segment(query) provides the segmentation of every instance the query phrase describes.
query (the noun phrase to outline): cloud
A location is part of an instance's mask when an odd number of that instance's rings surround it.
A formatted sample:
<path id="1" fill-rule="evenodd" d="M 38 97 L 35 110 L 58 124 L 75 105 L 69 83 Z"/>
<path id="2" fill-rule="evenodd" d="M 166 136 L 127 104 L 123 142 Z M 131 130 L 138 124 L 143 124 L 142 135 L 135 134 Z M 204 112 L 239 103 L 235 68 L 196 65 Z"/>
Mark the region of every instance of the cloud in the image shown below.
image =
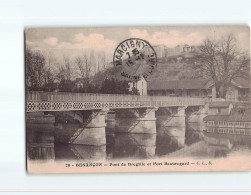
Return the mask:
<path id="1" fill-rule="evenodd" d="M 90 35 L 86 36 L 82 33 L 78 33 L 73 36 L 73 41 L 71 42 L 61 42 L 57 44 L 57 48 L 60 49 L 92 49 L 106 52 L 106 50 L 111 50 L 115 48 L 116 42 L 112 40 L 108 39 L 105 39 L 103 35 L 96 33 L 88 34 Z"/>
<path id="2" fill-rule="evenodd" d="M 85 49 L 86 52 L 90 52 L 92 50 L 96 52 L 101 52 L 105 54 L 107 58 L 112 59 L 112 56 L 117 44 L 116 42 L 110 39 L 105 39 L 104 35 L 96 33 L 92 33 L 88 35 L 84 35 L 83 33 L 79 33 L 75 34 L 72 34 L 71 38 L 70 36 L 70 41 L 58 41 L 63 39 L 61 38 L 63 37 L 59 38 L 54 36 L 48 36 L 41 40 L 33 41 L 26 40 L 26 45 L 33 50 L 47 51 L 51 50 L 61 58 L 62 55 L 68 55 L 72 57 L 73 58 L 78 55 L 82 54 Z"/>
<path id="3" fill-rule="evenodd" d="M 58 42 L 58 38 L 54 37 L 49 37 L 43 40 L 43 42 L 47 44 L 52 46 L 56 46 Z"/>
<path id="4" fill-rule="evenodd" d="M 199 32 L 195 32 L 187 33 L 187 34 L 183 32 L 175 30 L 171 30 L 167 32 L 155 32 L 151 35 L 145 30 L 141 30 L 133 28 L 134 29 L 129 29 L 130 36 L 132 37 L 145 39 L 153 45 L 162 44 L 166 45 L 168 47 L 174 47 L 180 44 L 184 44 L 197 45 L 201 43 L 204 39 L 205 37 Z"/>

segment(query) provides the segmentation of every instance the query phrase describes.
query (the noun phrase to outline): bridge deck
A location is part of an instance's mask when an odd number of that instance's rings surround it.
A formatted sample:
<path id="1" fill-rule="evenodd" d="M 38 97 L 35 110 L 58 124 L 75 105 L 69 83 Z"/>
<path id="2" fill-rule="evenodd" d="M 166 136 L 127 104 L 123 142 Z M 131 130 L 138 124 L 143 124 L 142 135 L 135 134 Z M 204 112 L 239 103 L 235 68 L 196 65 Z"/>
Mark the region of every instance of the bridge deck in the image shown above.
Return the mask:
<path id="1" fill-rule="evenodd" d="M 26 112 L 49 111 L 55 111 L 78 110 L 91 110 L 108 108 L 112 109 L 127 108 L 154 107 L 160 107 L 183 106 L 200 106 L 205 104 L 206 100 L 205 98 L 183 97 L 152 96 L 127 95 L 119 94 L 103 94 L 81 93 L 75 93 L 53 92 L 26 92 Z"/>

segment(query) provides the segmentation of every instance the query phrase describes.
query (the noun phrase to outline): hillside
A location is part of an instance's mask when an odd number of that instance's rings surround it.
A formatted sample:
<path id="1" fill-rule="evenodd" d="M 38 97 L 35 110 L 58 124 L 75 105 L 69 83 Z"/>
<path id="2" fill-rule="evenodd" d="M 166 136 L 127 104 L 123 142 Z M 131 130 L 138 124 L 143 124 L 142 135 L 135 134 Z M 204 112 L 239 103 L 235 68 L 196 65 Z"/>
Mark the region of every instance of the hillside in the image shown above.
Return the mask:
<path id="1" fill-rule="evenodd" d="M 193 69 L 191 63 L 188 61 L 191 59 L 185 58 L 178 58 L 178 59 L 166 61 L 160 59 L 157 65 L 157 66 L 152 73 L 147 79 L 149 81 L 158 79 L 163 80 L 171 80 L 190 79 L 197 78 L 199 77 L 199 73 Z M 96 75 L 93 79 L 94 81 L 99 83 L 103 81 L 106 78 L 113 78 L 116 80 L 125 81 L 129 81 L 131 80 L 127 78 L 120 75 L 120 73 L 116 71 L 114 67 L 109 67 L 111 68 L 108 68 L 104 71 L 102 71 Z"/>
<path id="2" fill-rule="evenodd" d="M 160 62 L 157 65 L 157 67 L 153 73 L 149 76 L 148 80 L 153 80 L 157 79 L 162 80 L 172 80 L 187 79 L 191 79 L 199 77 L 199 75 L 198 71 L 194 70 L 189 62 L 185 60 L 181 60 L 179 61 Z"/>

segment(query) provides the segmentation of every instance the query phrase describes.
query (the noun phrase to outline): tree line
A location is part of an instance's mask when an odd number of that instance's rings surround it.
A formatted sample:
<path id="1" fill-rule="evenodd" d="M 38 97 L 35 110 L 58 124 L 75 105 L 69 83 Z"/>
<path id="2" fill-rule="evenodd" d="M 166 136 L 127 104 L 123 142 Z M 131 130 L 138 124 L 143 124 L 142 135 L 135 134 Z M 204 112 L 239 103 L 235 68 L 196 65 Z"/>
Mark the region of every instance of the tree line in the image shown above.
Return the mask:
<path id="1" fill-rule="evenodd" d="M 29 48 L 26 48 L 25 56 L 26 72 L 26 89 L 29 91 L 44 91 L 49 92 L 53 91 L 66 92 L 98 93 L 121 94 L 131 94 L 128 83 L 125 81 L 118 80 L 114 78 L 107 76 L 106 72 L 108 64 L 105 54 L 103 53 L 86 52 L 72 59 L 67 56 L 63 56 L 63 59 L 61 63 L 59 61 L 52 52 L 47 53 L 43 53 L 40 51 L 34 51 Z"/>

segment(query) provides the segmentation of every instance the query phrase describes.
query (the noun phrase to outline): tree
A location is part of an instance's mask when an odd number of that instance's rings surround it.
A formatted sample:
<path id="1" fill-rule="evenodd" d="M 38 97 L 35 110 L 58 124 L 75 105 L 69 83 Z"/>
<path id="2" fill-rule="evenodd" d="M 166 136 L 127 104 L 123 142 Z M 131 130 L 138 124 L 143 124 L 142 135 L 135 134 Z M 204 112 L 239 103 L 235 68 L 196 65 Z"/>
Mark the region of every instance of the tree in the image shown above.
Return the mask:
<path id="1" fill-rule="evenodd" d="M 200 46 L 199 51 L 195 53 L 194 60 L 195 58 L 194 64 L 194 68 L 199 70 L 202 76 L 210 81 L 212 81 L 215 86 L 216 90 L 216 98 L 225 98 L 227 90 L 231 83 L 234 78 L 241 77 L 249 77 L 249 62 L 250 60 L 247 53 L 238 48 L 236 43 L 236 39 L 231 34 L 218 41 L 208 39 L 204 41 L 204 45 Z"/>
<path id="2" fill-rule="evenodd" d="M 55 58 L 53 53 L 50 51 L 47 52 L 45 56 L 46 56 L 46 65 L 44 69 L 44 83 L 43 90 L 46 91 L 52 91 L 54 90 L 56 86 L 55 85 L 55 80 L 56 78 L 53 72 L 53 67 L 55 67 L 56 63 L 56 58 Z"/>
<path id="3" fill-rule="evenodd" d="M 98 72 L 103 69 L 104 71 L 106 69 L 107 65 L 107 61 L 106 56 L 104 52 L 98 52 L 96 56 L 97 66 L 97 68 Z"/>
<path id="4" fill-rule="evenodd" d="M 60 92 L 73 92 L 74 90 L 74 83 L 70 80 L 62 79 L 64 80 L 61 80 L 58 87 Z"/>
<path id="5" fill-rule="evenodd" d="M 79 70 L 78 75 L 82 77 L 80 78 L 84 79 L 86 76 L 86 71 L 84 61 L 82 57 L 81 56 L 77 56 L 75 60 L 76 66 L 77 64 L 78 70 Z"/>
<path id="6" fill-rule="evenodd" d="M 26 65 L 26 86 L 28 90 L 37 91 L 37 90 L 42 91 L 53 91 L 55 87 L 55 82 L 54 84 L 55 79 L 55 75 L 53 74 L 52 67 L 54 66 L 55 60 L 52 53 L 50 51 L 48 54 L 40 52 L 41 51 L 32 51 L 31 49 L 27 48 L 26 49 L 25 57 Z"/>
<path id="7" fill-rule="evenodd" d="M 90 76 L 91 74 L 91 70 L 92 64 L 90 56 L 86 53 L 85 54 L 84 52 L 83 57 L 85 72 L 86 76 L 85 77 L 86 83 L 89 83 Z"/>
<path id="8" fill-rule="evenodd" d="M 69 57 L 64 56 L 64 61 L 65 75 L 65 79 L 68 81 L 70 81 L 73 73 L 71 66 L 71 61 Z"/>
<path id="9" fill-rule="evenodd" d="M 66 80 L 65 71 L 65 70 L 64 66 L 60 65 L 59 67 L 58 65 L 58 71 L 56 75 L 56 77 L 59 82 L 59 83 L 63 81 L 64 80 Z"/>
<path id="10" fill-rule="evenodd" d="M 44 83 L 43 90 L 46 91 L 53 91 L 55 88 L 55 82 L 54 84 L 55 79 L 54 75 L 51 70 L 51 68 L 47 67 L 46 69 L 45 67 L 44 78 L 45 78 L 44 81 L 45 81 Z"/>
<path id="11" fill-rule="evenodd" d="M 41 90 L 41 89 L 44 84 L 44 73 L 45 63 L 46 61 L 44 55 L 39 51 L 33 51 L 28 48 L 26 48 L 25 58 L 26 68 L 26 85 L 28 90 Z"/>
<path id="12" fill-rule="evenodd" d="M 85 86 L 89 86 L 90 82 L 91 69 L 92 65 L 91 57 L 86 53 L 82 53 L 84 54 L 81 56 L 77 56 L 74 61 L 77 66 L 78 70 L 77 74 L 80 76 L 83 81 L 83 83 Z"/>
<path id="13" fill-rule="evenodd" d="M 95 56 L 93 49 L 91 52 L 90 50 L 89 61 L 91 65 L 92 68 L 93 66 L 93 73 L 95 77 L 97 73 L 97 65 L 96 54 Z"/>
<path id="14" fill-rule="evenodd" d="M 101 70 L 101 64 L 106 64 L 102 61 L 105 60 L 105 59 L 102 54 L 97 54 L 93 51 L 87 52 L 86 50 L 81 56 L 77 56 L 74 61 L 77 66 L 78 70 L 78 75 L 83 79 L 86 84 L 90 83 L 90 79 L 92 75 L 93 76 L 95 77 Z"/>

